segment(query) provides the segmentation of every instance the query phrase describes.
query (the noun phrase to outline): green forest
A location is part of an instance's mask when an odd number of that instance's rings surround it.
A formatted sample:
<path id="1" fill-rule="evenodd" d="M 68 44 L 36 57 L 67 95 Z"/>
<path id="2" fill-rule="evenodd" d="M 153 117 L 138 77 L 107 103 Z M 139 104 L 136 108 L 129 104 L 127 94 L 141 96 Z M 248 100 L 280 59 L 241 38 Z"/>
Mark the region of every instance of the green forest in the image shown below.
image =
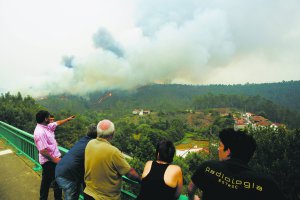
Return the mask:
<path id="1" fill-rule="evenodd" d="M 274 122 L 285 124 L 285 126 L 275 129 L 264 127 L 254 129 L 249 127 L 247 131 L 254 136 L 258 144 L 258 148 L 250 164 L 254 169 L 272 175 L 286 195 L 291 199 L 299 199 L 300 179 L 300 163 L 299 159 L 300 141 L 300 103 L 300 81 L 287 82 L 268 84 L 250 84 L 229 86 L 223 85 L 198 86 L 178 85 L 155 85 L 145 86 L 133 91 L 114 91 L 96 92 L 86 97 L 81 97 L 64 94 L 60 95 L 50 95 L 45 98 L 36 100 L 29 96 L 23 97 L 21 93 L 14 94 L 6 93 L 0 95 L 0 120 L 32 134 L 36 124 L 35 115 L 38 110 L 45 109 L 55 116 L 57 120 L 65 118 L 71 115 L 76 115 L 76 119 L 57 128 L 56 138 L 60 146 L 70 148 L 80 137 L 84 136 L 89 125 L 105 118 L 112 120 L 116 127 L 116 134 L 112 143 L 122 151 L 133 158 L 128 161 L 140 174 L 146 161 L 154 159 L 155 147 L 157 142 L 163 139 L 168 139 L 174 142 L 176 146 L 197 142 L 209 151 L 198 153 L 190 153 L 184 158 L 176 156 L 174 163 L 181 166 L 184 174 L 184 190 L 182 194 L 186 194 L 186 188 L 191 176 L 201 162 L 210 159 L 217 159 L 218 132 L 222 129 L 234 126 L 234 116 L 243 112 L 252 112 L 265 117 Z M 141 116 L 132 114 L 133 109 L 151 110 L 150 114 Z M 108 92 L 112 92 L 112 96 L 99 103 L 99 98 Z"/>
<path id="2" fill-rule="evenodd" d="M 251 84 L 221 85 L 198 85 L 162 84 L 155 84 L 143 86 L 130 91 L 118 90 L 96 91 L 85 96 L 86 97 L 81 97 L 74 95 L 63 94 L 57 95 L 50 95 L 45 98 L 41 98 L 36 101 L 52 110 L 70 109 L 78 112 L 82 112 L 89 108 L 98 109 L 108 109 L 112 107 L 116 110 L 121 107 L 124 110 L 145 107 L 155 110 L 163 110 L 170 111 L 180 109 L 192 109 L 194 98 L 208 93 L 216 95 L 222 94 L 229 95 L 258 96 L 271 101 L 276 104 L 296 112 L 300 112 L 300 104 L 299 100 L 300 96 L 300 81 L 285 81 L 277 83 Z M 108 92 L 112 92 L 112 96 L 101 103 L 97 103 L 100 98 Z"/>

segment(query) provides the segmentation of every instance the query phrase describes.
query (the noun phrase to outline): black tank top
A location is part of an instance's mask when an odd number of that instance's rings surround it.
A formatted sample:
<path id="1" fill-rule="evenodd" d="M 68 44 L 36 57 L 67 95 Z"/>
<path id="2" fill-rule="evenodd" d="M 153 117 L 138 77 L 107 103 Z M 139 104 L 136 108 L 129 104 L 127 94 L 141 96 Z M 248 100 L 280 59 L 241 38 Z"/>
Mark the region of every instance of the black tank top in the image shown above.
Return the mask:
<path id="1" fill-rule="evenodd" d="M 167 185 L 164 181 L 164 175 L 166 170 L 169 165 L 170 164 L 160 164 L 153 160 L 152 165 L 149 174 L 145 177 L 142 180 L 141 188 L 140 193 L 137 198 L 139 200 L 154 200 L 152 199 L 159 200 L 174 200 L 175 198 L 176 187 L 174 188 L 171 187 Z"/>

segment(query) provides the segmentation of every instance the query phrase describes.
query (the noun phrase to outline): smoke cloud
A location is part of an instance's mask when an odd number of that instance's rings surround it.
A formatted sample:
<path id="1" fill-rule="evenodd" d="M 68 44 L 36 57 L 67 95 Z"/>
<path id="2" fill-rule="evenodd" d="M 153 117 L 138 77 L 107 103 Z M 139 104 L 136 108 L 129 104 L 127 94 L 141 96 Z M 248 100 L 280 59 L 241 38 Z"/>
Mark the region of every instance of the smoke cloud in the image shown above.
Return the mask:
<path id="1" fill-rule="evenodd" d="M 74 56 L 63 56 L 62 59 L 62 63 L 65 67 L 69 68 L 73 68 L 74 66 Z"/>
<path id="2" fill-rule="evenodd" d="M 114 39 L 110 32 L 104 28 L 100 28 L 97 33 L 96 32 L 93 36 L 94 46 L 97 48 L 101 48 L 105 50 L 110 51 L 119 57 L 123 57 L 123 51 L 120 46 Z"/>
<path id="3" fill-rule="evenodd" d="M 47 81 L 47 92 L 57 93 L 66 92 L 83 95 L 96 90 L 117 88 L 126 89 L 132 89 L 150 83 L 175 83 L 198 84 L 221 83 L 271 82 L 284 80 L 299 79 L 295 74 L 300 74 L 299 67 L 300 59 L 298 55 L 300 48 L 300 16 L 299 12 L 300 4 L 299 0 L 234 1 L 209 0 L 199 1 L 195 0 L 185 1 L 180 0 L 150 1 L 139 0 L 134 10 L 132 23 L 128 28 L 117 31 L 102 26 L 92 34 L 90 39 L 93 43 L 95 48 L 87 56 L 75 55 L 77 62 L 73 62 L 74 57 L 65 57 L 63 65 L 71 69 L 62 69 L 60 75 Z"/>

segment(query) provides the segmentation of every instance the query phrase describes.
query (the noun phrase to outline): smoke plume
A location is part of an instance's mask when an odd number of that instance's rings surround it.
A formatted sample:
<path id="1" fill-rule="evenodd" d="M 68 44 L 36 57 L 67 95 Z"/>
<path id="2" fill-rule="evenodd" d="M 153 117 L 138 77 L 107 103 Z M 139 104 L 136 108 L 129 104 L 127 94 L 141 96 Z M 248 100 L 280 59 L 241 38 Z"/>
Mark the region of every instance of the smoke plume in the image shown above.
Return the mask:
<path id="1" fill-rule="evenodd" d="M 62 59 L 62 63 L 65 67 L 69 68 L 73 68 L 74 66 L 74 56 L 63 56 Z"/>
<path id="2" fill-rule="evenodd" d="M 280 81 L 299 71 L 298 67 L 300 59 L 298 55 L 300 43 L 300 26 L 299 1 L 293 0 L 239 1 L 231 0 L 227 1 L 215 0 L 195 1 L 168 0 L 164 1 L 152 0 L 154 1 L 140 1 L 134 13 L 135 18 L 134 25 L 128 29 L 113 34 L 105 27 L 100 27 L 91 38 L 96 48 L 85 57 L 76 57 L 76 63 L 72 63 L 73 57 L 65 59 L 64 65 L 72 69 L 63 71 L 61 76 L 50 82 L 47 87 L 58 93 L 65 92 L 83 95 L 91 91 L 116 88 L 131 89 L 150 83 L 183 83 L 192 84 L 225 83 L 268 82 Z"/>
<path id="3" fill-rule="evenodd" d="M 109 31 L 104 28 L 100 28 L 93 36 L 94 46 L 97 48 L 101 48 L 105 50 L 110 51 L 119 57 L 123 57 L 123 51 L 118 43 L 114 40 L 113 36 L 109 33 Z"/>

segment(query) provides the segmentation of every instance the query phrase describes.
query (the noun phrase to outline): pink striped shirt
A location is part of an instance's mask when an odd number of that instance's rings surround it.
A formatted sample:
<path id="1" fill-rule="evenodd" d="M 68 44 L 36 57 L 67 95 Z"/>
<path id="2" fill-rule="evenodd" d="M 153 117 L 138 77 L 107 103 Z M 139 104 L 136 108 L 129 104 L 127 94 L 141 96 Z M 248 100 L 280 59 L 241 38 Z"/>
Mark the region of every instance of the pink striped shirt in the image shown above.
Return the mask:
<path id="1" fill-rule="evenodd" d="M 57 142 L 56 141 L 54 132 L 57 126 L 57 123 L 56 122 L 52 123 L 51 123 L 46 126 L 38 123 L 34 131 L 34 138 L 35 144 L 39 152 L 44 149 L 47 149 L 48 153 L 53 157 L 60 157 L 61 155 L 60 151 L 59 151 Z M 43 164 L 49 160 L 40 153 L 39 154 L 39 163 L 42 164 Z"/>

